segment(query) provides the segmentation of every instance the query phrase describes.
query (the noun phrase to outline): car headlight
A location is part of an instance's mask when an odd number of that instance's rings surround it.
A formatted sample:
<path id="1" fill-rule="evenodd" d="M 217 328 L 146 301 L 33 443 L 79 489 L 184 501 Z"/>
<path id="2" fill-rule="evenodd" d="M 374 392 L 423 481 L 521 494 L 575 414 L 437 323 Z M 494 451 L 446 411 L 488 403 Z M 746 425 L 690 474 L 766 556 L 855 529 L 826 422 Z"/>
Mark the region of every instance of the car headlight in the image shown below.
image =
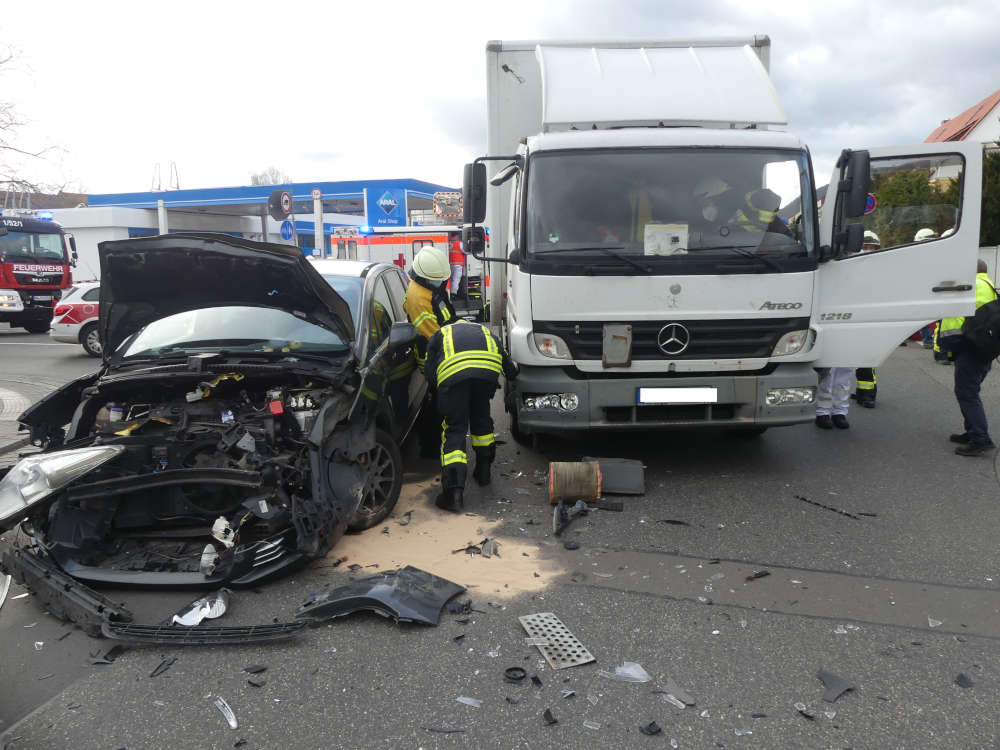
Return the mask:
<path id="1" fill-rule="evenodd" d="M 801 351 L 809 339 L 810 331 L 807 329 L 788 332 L 781 337 L 773 349 L 772 356 L 784 356 L 796 354 Z"/>
<path id="2" fill-rule="evenodd" d="M 534 343 L 541 354 L 548 357 L 562 359 L 572 359 L 571 353 L 566 343 L 561 337 L 545 333 L 533 333 Z"/>
<path id="3" fill-rule="evenodd" d="M 86 474 L 117 456 L 125 450 L 124 446 L 114 445 L 67 450 L 27 457 L 18 462 L 0 482 L 0 527 L 9 528 L 10 524 L 23 518 L 27 509 Z"/>

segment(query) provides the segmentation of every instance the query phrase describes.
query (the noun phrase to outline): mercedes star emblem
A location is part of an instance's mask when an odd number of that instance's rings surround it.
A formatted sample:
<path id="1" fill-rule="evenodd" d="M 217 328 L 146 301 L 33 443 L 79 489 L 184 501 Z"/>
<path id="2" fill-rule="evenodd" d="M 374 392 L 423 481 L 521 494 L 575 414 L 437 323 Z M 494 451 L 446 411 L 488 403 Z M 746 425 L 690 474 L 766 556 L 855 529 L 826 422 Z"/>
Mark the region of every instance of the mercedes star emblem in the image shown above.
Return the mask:
<path id="1" fill-rule="evenodd" d="M 687 328 L 683 325 L 679 323 L 669 323 L 661 328 L 657 336 L 657 345 L 664 354 L 671 355 L 678 355 L 685 351 L 689 345 L 690 341 L 690 334 Z"/>

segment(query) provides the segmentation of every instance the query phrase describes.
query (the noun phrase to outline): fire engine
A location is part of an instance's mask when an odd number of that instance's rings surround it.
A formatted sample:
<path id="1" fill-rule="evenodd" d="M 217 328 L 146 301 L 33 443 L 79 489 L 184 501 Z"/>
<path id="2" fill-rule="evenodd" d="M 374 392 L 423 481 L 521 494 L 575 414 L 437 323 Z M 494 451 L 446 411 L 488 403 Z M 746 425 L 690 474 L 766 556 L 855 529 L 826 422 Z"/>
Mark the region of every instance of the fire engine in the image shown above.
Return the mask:
<path id="1" fill-rule="evenodd" d="M 48 211 L 26 211 L 0 217 L 0 322 L 7 322 L 13 327 L 21 327 L 31 333 L 43 333 L 49 329 L 55 303 L 60 299 L 62 292 L 72 285 L 71 267 L 76 265 L 77 253 L 73 236 L 64 232 L 61 226 L 52 219 L 52 213 Z"/>

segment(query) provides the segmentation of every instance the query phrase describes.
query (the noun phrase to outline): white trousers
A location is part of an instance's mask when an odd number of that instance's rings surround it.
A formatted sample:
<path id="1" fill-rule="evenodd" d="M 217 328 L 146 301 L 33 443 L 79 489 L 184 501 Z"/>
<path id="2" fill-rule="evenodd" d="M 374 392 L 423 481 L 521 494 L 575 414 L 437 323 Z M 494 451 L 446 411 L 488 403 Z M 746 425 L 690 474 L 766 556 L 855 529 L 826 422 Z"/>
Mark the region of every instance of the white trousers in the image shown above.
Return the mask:
<path id="1" fill-rule="evenodd" d="M 849 400 L 854 368 L 830 368 L 826 373 L 821 372 L 816 397 L 816 412 L 817 416 L 828 415 L 848 415 Z"/>
<path id="2" fill-rule="evenodd" d="M 464 267 L 460 264 L 451 264 L 451 275 L 450 292 L 453 297 L 459 294 L 461 281 Z"/>

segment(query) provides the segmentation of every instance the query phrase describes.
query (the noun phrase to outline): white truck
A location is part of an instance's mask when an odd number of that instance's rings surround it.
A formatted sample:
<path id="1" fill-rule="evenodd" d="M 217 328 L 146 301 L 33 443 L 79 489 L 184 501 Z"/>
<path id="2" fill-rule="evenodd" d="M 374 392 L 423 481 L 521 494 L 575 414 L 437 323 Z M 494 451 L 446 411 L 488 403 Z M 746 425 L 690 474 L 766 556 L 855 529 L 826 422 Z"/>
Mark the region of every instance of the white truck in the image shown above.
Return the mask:
<path id="1" fill-rule="evenodd" d="M 505 394 L 515 436 L 583 430 L 724 427 L 759 433 L 770 427 L 805 422 L 814 417 L 817 366 L 878 366 L 912 332 L 938 318 L 972 313 L 979 228 L 982 153 L 980 144 L 948 143 L 842 152 L 821 213 L 808 148 L 796 136 L 777 130 L 787 119 L 768 74 L 770 39 L 759 35 L 745 40 L 487 43 L 488 154 L 465 167 L 463 222 L 466 246 L 491 262 L 492 316 L 521 372 L 514 389 Z M 882 229 L 882 248 L 876 252 L 860 252 L 864 228 Z M 914 179 L 930 195 L 909 205 L 901 186 Z M 915 243 L 916 231 L 935 222 L 943 237 Z M 483 220 L 491 233 L 488 248 L 484 239 Z M 487 183 L 486 164 L 496 173 Z"/>

